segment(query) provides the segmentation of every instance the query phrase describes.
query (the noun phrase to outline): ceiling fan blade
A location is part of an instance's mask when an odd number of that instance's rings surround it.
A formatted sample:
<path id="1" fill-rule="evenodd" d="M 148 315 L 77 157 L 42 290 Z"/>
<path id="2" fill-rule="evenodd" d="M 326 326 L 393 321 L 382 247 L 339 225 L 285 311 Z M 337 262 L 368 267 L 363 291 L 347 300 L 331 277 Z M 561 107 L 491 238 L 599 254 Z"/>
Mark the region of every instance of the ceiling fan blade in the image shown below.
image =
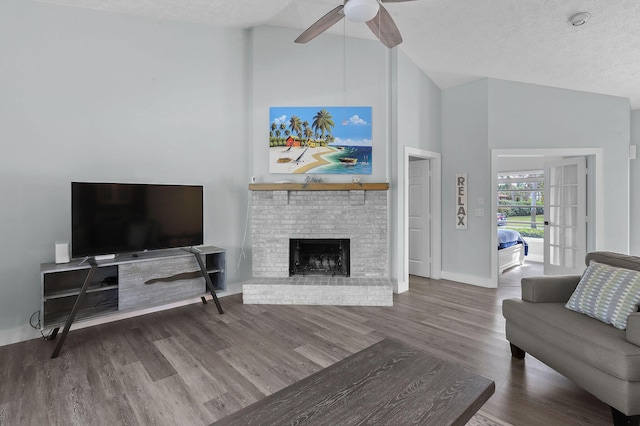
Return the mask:
<path id="1" fill-rule="evenodd" d="M 366 22 L 368 26 L 375 36 L 379 38 L 382 43 L 389 48 L 392 48 L 403 42 L 402 37 L 394 21 L 386 9 L 381 4 L 378 13 L 374 18 Z"/>
<path id="2" fill-rule="evenodd" d="M 341 4 L 329 12 L 317 21 L 301 34 L 295 41 L 295 43 L 307 43 L 328 29 L 344 17 L 343 8 L 345 7 Z"/>

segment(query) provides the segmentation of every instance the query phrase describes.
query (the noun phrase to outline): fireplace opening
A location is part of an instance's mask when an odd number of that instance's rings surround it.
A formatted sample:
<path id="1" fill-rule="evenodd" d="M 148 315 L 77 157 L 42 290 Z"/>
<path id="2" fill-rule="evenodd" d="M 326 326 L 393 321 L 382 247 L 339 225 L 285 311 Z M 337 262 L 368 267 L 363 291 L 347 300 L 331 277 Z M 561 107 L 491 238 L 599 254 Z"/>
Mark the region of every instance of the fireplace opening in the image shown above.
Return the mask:
<path id="1" fill-rule="evenodd" d="M 290 276 L 299 275 L 317 275 L 344 276 L 348 277 L 350 274 L 350 239 L 290 239 L 290 247 L 289 254 L 290 258 L 289 265 Z"/>

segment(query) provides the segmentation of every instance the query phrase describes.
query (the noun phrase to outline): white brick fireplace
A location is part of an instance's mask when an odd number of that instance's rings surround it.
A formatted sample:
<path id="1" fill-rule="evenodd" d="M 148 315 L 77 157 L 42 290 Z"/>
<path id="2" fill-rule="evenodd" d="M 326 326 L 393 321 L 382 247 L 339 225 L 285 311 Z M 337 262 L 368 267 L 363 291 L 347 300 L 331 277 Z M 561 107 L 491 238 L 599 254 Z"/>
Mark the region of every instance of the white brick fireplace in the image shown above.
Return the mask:
<path id="1" fill-rule="evenodd" d="M 252 241 L 253 279 L 243 285 L 244 303 L 383 305 L 392 305 L 392 286 L 388 278 L 388 184 L 318 184 L 255 184 L 250 186 L 252 217 L 251 223 Z M 289 251 L 291 239 L 348 239 L 350 243 L 350 277 L 318 276 L 290 276 Z"/>

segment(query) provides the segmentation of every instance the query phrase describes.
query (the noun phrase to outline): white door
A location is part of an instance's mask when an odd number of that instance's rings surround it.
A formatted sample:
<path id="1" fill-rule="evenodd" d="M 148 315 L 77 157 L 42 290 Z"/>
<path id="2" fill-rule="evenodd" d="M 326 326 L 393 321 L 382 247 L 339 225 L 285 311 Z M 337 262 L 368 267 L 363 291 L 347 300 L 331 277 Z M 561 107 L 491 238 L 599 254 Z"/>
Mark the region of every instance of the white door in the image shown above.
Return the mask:
<path id="1" fill-rule="evenodd" d="M 427 158 L 422 160 L 409 161 L 409 266 L 409 274 L 425 277 L 430 277 L 431 273 L 431 268 L 430 261 L 431 257 L 430 244 L 431 240 L 430 235 L 430 162 Z"/>
<path id="2" fill-rule="evenodd" d="M 545 164 L 544 203 L 545 236 L 544 241 L 544 275 L 581 274 L 584 270 L 584 259 L 586 252 L 586 158 L 582 156 Z"/>

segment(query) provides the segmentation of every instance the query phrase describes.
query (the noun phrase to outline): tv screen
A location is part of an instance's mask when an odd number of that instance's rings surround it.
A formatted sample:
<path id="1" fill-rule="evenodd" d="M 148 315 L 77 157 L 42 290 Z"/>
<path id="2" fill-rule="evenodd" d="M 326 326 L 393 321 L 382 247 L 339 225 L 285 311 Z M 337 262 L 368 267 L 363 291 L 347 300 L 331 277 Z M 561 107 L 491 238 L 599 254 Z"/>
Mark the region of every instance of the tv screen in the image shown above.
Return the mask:
<path id="1" fill-rule="evenodd" d="M 203 186 L 111 183 L 72 182 L 72 257 L 90 256 L 199 245 L 203 244 Z"/>

